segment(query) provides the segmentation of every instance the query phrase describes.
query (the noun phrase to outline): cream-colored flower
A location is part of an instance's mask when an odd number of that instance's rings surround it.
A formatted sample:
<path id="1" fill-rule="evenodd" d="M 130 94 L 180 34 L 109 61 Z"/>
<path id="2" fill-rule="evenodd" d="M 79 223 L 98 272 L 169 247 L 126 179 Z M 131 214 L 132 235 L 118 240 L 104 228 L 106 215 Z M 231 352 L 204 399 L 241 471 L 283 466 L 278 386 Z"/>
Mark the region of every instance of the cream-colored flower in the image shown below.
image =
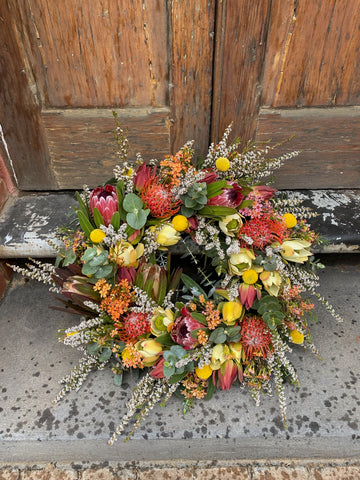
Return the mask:
<path id="1" fill-rule="evenodd" d="M 219 222 L 219 226 L 222 231 L 228 236 L 234 237 L 241 227 L 243 223 L 240 214 L 236 213 L 236 214 L 226 216 L 220 221 Z"/>
<path id="2" fill-rule="evenodd" d="M 140 243 L 134 248 L 130 243 L 123 240 L 120 240 L 115 246 L 110 249 L 109 254 L 111 260 L 116 262 L 119 266 L 132 267 L 136 268 L 138 265 L 138 259 L 143 255 L 144 251 L 144 244 Z"/>
<path id="3" fill-rule="evenodd" d="M 174 313 L 169 309 L 164 310 L 164 309 L 159 307 L 155 310 L 154 314 L 151 319 L 151 331 L 154 336 L 159 336 L 165 333 L 169 330 L 171 326 L 174 322 Z"/>
<path id="4" fill-rule="evenodd" d="M 159 245 L 164 246 L 168 246 L 175 245 L 181 238 L 181 236 L 179 232 L 175 229 L 171 223 L 164 223 L 161 229 L 157 232 L 156 241 Z"/>
<path id="5" fill-rule="evenodd" d="M 212 370 L 218 370 L 225 361 L 226 359 L 225 345 L 221 344 L 218 344 L 213 347 L 211 361 L 210 366 Z"/>
<path id="6" fill-rule="evenodd" d="M 312 254 L 307 248 L 311 247 L 311 243 L 305 240 L 299 239 L 294 239 L 290 240 L 285 240 L 281 245 L 282 247 L 282 251 L 280 251 L 281 256 L 286 260 L 297 263 L 305 263 Z"/>
<path id="7" fill-rule="evenodd" d="M 157 360 L 159 355 L 163 348 L 161 344 L 152 339 L 148 339 L 137 342 L 134 347 L 138 350 L 143 358 L 144 365 L 148 367 L 153 365 Z"/>
<path id="8" fill-rule="evenodd" d="M 236 254 L 231 254 L 229 260 L 229 272 L 233 275 L 239 275 L 239 276 L 243 274 L 245 270 L 251 269 L 252 265 L 252 261 L 256 258 L 253 251 L 245 248 L 240 248 L 240 252 Z"/>
<path id="9" fill-rule="evenodd" d="M 260 279 L 263 283 L 264 287 L 269 294 L 273 296 L 278 296 L 279 291 L 282 281 L 281 277 L 278 271 L 268 271 L 264 270 L 260 275 Z"/>

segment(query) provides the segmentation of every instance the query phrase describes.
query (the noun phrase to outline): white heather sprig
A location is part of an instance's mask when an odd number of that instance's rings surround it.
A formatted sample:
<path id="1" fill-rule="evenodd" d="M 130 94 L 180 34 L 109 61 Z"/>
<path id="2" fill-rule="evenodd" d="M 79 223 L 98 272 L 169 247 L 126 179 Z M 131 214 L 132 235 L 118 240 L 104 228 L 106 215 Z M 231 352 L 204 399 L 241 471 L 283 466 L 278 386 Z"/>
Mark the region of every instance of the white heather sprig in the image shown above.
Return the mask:
<path id="1" fill-rule="evenodd" d="M 81 198 L 85 204 L 86 205 L 88 205 L 90 197 L 90 194 L 91 192 L 89 188 L 85 183 L 83 186 L 83 190 L 81 194 L 80 195 Z"/>
<path id="2" fill-rule="evenodd" d="M 53 401 L 53 404 L 55 404 L 61 400 L 67 393 L 74 390 L 77 392 L 81 387 L 84 382 L 88 376 L 95 367 L 102 368 L 108 362 L 100 362 L 99 355 L 90 355 L 86 353 L 80 360 L 78 366 L 73 368 L 69 375 L 65 376 L 59 383 L 64 384 L 64 386 Z"/>
<path id="3" fill-rule="evenodd" d="M 45 284 L 50 285 L 49 290 L 56 293 L 61 293 L 61 289 L 57 286 L 52 277 L 56 273 L 54 265 L 47 263 L 42 263 L 34 259 L 30 258 L 33 264 L 26 264 L 26 268 L 20 267 L 16 265 L 9 265 L 14 271 L 21 274 L 25 277 L 32 279 Z"/>
<path id="4" fill-rule="evenodd" d="M 284 367 L 291 377 L 292 381 L 297 384 L 299 384 L 299 380 L 294 368 L 286 356 L 286 353 L 292 351 L 290 347 L 286 343 L 282 341 L 277 331 L 271 329 L 270 333 L 271 333 L 272 342 L 274 349 L 274 356 L 276 357 L 276 361 L 280 363 Z"/>
<path id="5" fill-rule="evenodd" d="M 175 290 L 169 290 L 164 299 L 162 305 L 164 309 L 168 309 L 173 310 L 175 309 L 175 306 L 171 299 L 172 299 L 173 296 L 175 292 L 173 291 Z"/>
<path id="6" fill-rule="evenodd" d="M 275 356 L 270 356 L 267 360 L 268 365 L 274 377 L 274 381 L 279 402 L 280 406 L 280 409 L 282 416 L 283 423 L 286 428 L 286 398 L 285 394 L 283 381 L 281 369 L 281 363 L 278 358 L 273 357 Z"/>
<path id="7" fill-rule="evenodd" d="M 289 198 L 275 197 L 272 199 L 272 203 L 277 212 L 280 215 L 290 212 L 298 218 L 307 219 L 317 217 L 318 213 L 314 211 L 311 208 L 300 205 L 303 201 L 295 198 Z"/>
<path id="8" fill-rule="evenodd" d="M 171 191 L 175 201 L 179 199 L 181 195 L 185 194 L 194 183 L 199 182 L 206 176 L 206 172 L 202 171 L 198 172 L 194 167 L 190 167 L 186 173 L 186 174 L 181 175 L 179 185 L 175 186 Z"/>
<path id="9" fill-rule="evenodd" d="M 114 246 L 121 241 L 127 241 L 128 239 L 126 232 L 127 224 L 125 221 L 119 228 L 117 232 L 116 233 L 114 227 L 110 224 L 109 226 L 101 225 L 100 224 L 100 228 L 106 235 L 106 236 L 103 240 L 104 244 L 109 247 Z"/>
<path id="10" fill-rule="evenodd" d="M 134 189 L 134 184 L 133 180 L 135 176 L 135 170 L 133 166 L 131 165 L 126 161 L 125 161 L 120 165 L 116 165 L 114 168 L 113 173 L 116 180 L 118 181 L 122 180 L 124 183 L 124 185 L 126 193 L 133 193 Z"/>
<path id="11" fill-rule="evenodd" d="M 152 314 L 153 312 L 157 307 L 158 306 L 155 301 L 154 301 L 149 297 L 145 291 L 140 288 L 136 286 L 133 286 L 133 288 L 135 296 L 135 301 L 136 305 L 132 309 L 133 312 L 139 312 Z"/>
<path id="12" fill-rule="evenodd" d="M 93 302 L 89 300 L 86 300 L 82 303 L 84 303 L 84 305 L 96 312 L 99 313 L 103 312 L 98 304 Z"/>

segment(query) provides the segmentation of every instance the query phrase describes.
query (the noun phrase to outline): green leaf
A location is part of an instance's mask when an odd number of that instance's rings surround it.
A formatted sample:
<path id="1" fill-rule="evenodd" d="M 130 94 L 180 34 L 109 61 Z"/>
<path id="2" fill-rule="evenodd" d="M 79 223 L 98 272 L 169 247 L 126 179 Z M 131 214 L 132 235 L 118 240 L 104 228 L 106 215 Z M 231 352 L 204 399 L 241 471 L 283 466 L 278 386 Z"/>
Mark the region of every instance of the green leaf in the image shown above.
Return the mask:
<path id="1" fill-rule="evenodd" d="M 120 214 L 117 210 L 113 215 L 111 220 L 111 224 L 116 232 L 117 232 L 120 226 Z"/>
<path id="2" fill-rule="evenodd" d="M 185 372 L 181 373 L 175 374 L 170 377 L 168 381 L 169 384 L 174 384 L 179 382 L 186 376 L 188 372 Z"/>
<path id="3" fill-rule="evenodd" d="M 207 198 L 212 198 L 221 194 L 223 190 L 223 188 L 226 188 L 227 186 L 227 182 L 224 178 L 224 180 L 217 181 L 207 185 Z"/>
<path id="4" fill-rule="evenodd" d="M 171 339 L 170 333 L 166 333 L 156 337 L 156 341 L 162 345 L 166 346 L 170 346 L 175 345 L 177 344 Z"/>
<path id="5" fill-rule="evenodd" d="M 233 208 L 229 207 L 219 206 L 211 206 L 210 205 L 203 207 L 198 213 L 199 215 L 209 217 L 222 217 L 235 214 L 237 213 L 237 210 Z"/>
<path id="6" fill-rule="evenodd" d="M 128 212 L 137 212 L 135 211 L 140 210 L 143 208 L 143 204 L 141 199 L 137 195 L 133 193 L 128 193 L 124 198 L 122 207 Z"/>
<path id="7" fill-rule="evenodd" d="M 83 262 L 87 262 L 94 258 L 96 256 L 97 252 L 97 248 L 95 247 L 88 247 L 84 253 L 81 257 L 81 259 Z"/>
<path id="8" fill-rule="evenodd" d="M 96 227 L 98 228 L 101 226 L 99 225 L 104 225 L 104 221 L 102 216 L 99 211 L 96 207 L 94 207 L 93 212 L 93 216 L 95 223 Z"/>
<path id="9" fill-rule="evenodd" d="M 115 374 L 113 378 L 113 382 L 115 386 L 121 386 L 122 384 L 123 379 L 123 375 L 121 374 Z"/>
<path id="10" fill-rule="evenodd" d="M 94 273 L 95 277 L 96 278 L 100 279 L 101 278 L 107 278 L 112 275 L 113 271 L 113 266 L 111 265 L 104 265 Z"/>
<path id="11" fill-rule="evenodd" d="M 82 268 L 82 273 L 85 275 L 93 275 L 97 272 L 98 268 L 97 266 L 92 266 L 88 263 L 85 263 Z"/>
<path id="12" fill-rule="evenodd" d="M 183 205 L 182 204 L 181 210 L 181 214 L 188 218 L 192 216 L 194 213 L 194 209 L 192 208 L 188 208 Z"/>
<path id="13" fill-rule="evenodd" d="M 91 355 L 93 355 L 97 353 L 101 347 L 100 347 L 98 343 L 94 342 L 94 343 L 87 344 L 87 352 Z"/>
<path id="14" fill-rule="evenodd" d="M 134 228 L 135 230 L 140 229 L 145 225 L 147 219 L 148 213 L 147 214 L 145 210 L 140 210 L 135 213 L 136 212 L 131 212 L 126 215 L 126 220 L 130 227 Z"/>
<path id="15" fill-rule="evenodd" d="M 70 264 L 74 263 L 76 260 L 76 254 L 71 250 L 73 249 L 67 249 L 65 255 L 63 262 L 63 266 L 67 266 Z"/>
<path id="16" fill-rule="evenodd" d="M 92 258 L 89 262 L 90 265 L 93 266 L 99 266 L 104 264 L 108 259 L 108 253 L 107 251 L 103 251 L 98 255 Z"/>
<path id="17" fill-rule="evenodd" d="M 200 323 L 206 326 L 207 326 L 207 322 L 206 317 L 204 314 L 197 312 L 192 312 L 191 315 L 191 317 Z"/>
<path id="18" fill-rule="evenodd" d="M 172 376 L 175 372 L 175 367 L 173 366 L 165 366 L 165 363 L 163 366 L 163 370 L 164 376 L 168 378 Z"/>
<path id="19" fill-rule="evenodd" d="M 183 273 L 182 274 L 181 278 L 186 287 L 190 290 L 193 295 L 194 295 L 194 290 L 198 292 L 197 295 L 203 294 L 206 300 L 207 298 L 207 296 L 205 292 L 192 278 L 187 275 Z"/>
<path id="20" fill-rule="evenodd" d="M 112 354 L 112 350 L 109 348 L 104 348 L 102 352 L 99 357 L 99 361 L 101 362 L 105 362 L 109 360 Z"/>
<path id="21" fill-rule="evenodd" d="M 76 196 L 79 206 L 80 210 L 88 219 L 90 213 L 89 209 L 81 197 L 81 195 L 77 192 L 76 191 Z"/>
<path id="22" fill-rule="evenodd" d="M 217 344 L 224 343 L 226 340 L 226 335 L 224 332 L 224 328 L 222 327 L 218 327 L 212 332 L 209 338 L 209 341 Z"/>
<path id="23" fill-rule="evenodd" d="M 239 206 L 239 207 L 237 208 L 242 209 L 252 206 L 253 203 L 255 203 L 251 200 L 243 200 Z"/>
<path id="24" fill-rule="evenodd" d="M 212 376 L 210 376 L 208 380 L 208 384 L 207 393 L 205 399 L 205 400 L 209 400 L 211 399 L 213 395 L 216 390 L 216 386 L 213 381 Z"/>
<path id="25" fill-rule="evenodd" d="M 78 210 L 77 213 L 78 219 L 81 227 L 85 235 L 90 239 L 90 235 L 92 231 L 93 229 L 94 231 L 94 226 L 90 222 L 87 216 L 80 210 Z"/>

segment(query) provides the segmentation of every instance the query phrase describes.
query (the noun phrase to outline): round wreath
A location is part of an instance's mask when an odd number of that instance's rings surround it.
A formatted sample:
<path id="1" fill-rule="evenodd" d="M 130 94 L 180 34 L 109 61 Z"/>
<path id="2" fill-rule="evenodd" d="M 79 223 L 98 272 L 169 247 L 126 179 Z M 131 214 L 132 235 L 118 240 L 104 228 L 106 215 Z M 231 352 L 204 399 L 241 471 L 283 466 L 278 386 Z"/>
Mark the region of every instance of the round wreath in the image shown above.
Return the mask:
<path id="1" fill-rule="evenodd" d="M 295 152 L 270 159 L 272 147 L 248 145 L 240 154 L 238 140 L 228 145 L 229 126 L 219 144 L 210 146 L 207 157 L 194 164 L 192 142 L 187 143 L 177 154 L 167 156 L 159 163 L 146 164 L 138 153 L 136 166 L 127 162 L 128 141 L 118 122 L 115 134 L 121 164 L 115 168 L 113 179 L 91 191 L 85 187 L 83 194 L 77 194 L 76 226 L 59 229 L 58 235 L 62 242 L 55 266 L 35 262 L 29 270 L 17 269 L 24 274 L 48 282 L 60 293 L 67 309 L 82 316 L 81 323 L 61 332 L 62 342 L 84 352 L 81 361 L 63 381 L 64 385 L 55 401 L 59 400 L 70 390 L 78 390 L 89 373 L 110 363 L 116 385 L 121 385 L 123 373 L 131 369 L 147 369 L 133 393 L 125 416 L 110 440 L 110 445 L 138 412 L 129 437 L 157 402 L 166 401 L 177 391 L 183 398 L 186 410 L 195 399 L 210 399 L 216 389 L 230 389 L 236 381 L 247 387 L 255 401 L 259 402 L 260 393 L 270 391 L 274 381 L 284 422 L 285 410 L 284 379 L 299 384 L 296 372 L 286 355 L 294 344 L 300 344 L 318 354 L 310 335 L 309 320 L 314 314 L 314 305 L 302 295 L 306 291 L 315 296 L 340 320 L 329 303 L 316 292 L 318 277 L 315 272 L 322 265 L 314 260 L 310 247 L 319 242 L 319 236 L 310 229 L 306 220 L 314 214 L 295 201 L 284 197 L 273 188 L 260 182 L 285 161 L 299 153 Z M 187 255 L 191 268 L 185 273 L 170 260 Z"/>

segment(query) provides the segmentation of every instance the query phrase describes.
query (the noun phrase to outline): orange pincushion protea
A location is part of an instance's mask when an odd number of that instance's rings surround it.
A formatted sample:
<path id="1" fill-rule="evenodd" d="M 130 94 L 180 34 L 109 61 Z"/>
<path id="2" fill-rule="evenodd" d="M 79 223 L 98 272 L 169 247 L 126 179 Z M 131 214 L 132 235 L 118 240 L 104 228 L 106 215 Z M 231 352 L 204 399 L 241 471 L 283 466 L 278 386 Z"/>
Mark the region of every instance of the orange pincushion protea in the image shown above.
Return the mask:
<path id="1" fill-rule="evenodd" d="M 157 179 L 151 179 L 144 187 L 140 195 L 143 202 L 146 208 L 150 209 L 151 215 L 156 218 L 167 218 L 175 214 L 179 211 L 181 204 L 181 200 L 175 201 L 168 187 L 159 183 L 158 183 Z"/>
<path id="2" fill-rule="evenodd" d="M 267 358 L 271 352 L 270 345 L 271 347 L 271 335 L 263 320 L 259 317 L 254 316 L 252 317 L 245 317 L 242 322 L 241 327 L 241 343 L 244 349 L 245 357 L 248 359 L 259 357 Z"/>
<path id="3" fill-rule="evenodd" d="M 245 248 L 249 246 L 249 242 L 244 238 L 249 237 L 252 241 L 251 247 L 257 249 L 263 250 L 268 245 L 276 241 L 283 242 L 287 228 L 285 222 L 280 218 L 272 218 L 262 217 L 260 218 L 252 218 L 242 225 L 239 231 L 239 238 L 240 246 Z"/>

